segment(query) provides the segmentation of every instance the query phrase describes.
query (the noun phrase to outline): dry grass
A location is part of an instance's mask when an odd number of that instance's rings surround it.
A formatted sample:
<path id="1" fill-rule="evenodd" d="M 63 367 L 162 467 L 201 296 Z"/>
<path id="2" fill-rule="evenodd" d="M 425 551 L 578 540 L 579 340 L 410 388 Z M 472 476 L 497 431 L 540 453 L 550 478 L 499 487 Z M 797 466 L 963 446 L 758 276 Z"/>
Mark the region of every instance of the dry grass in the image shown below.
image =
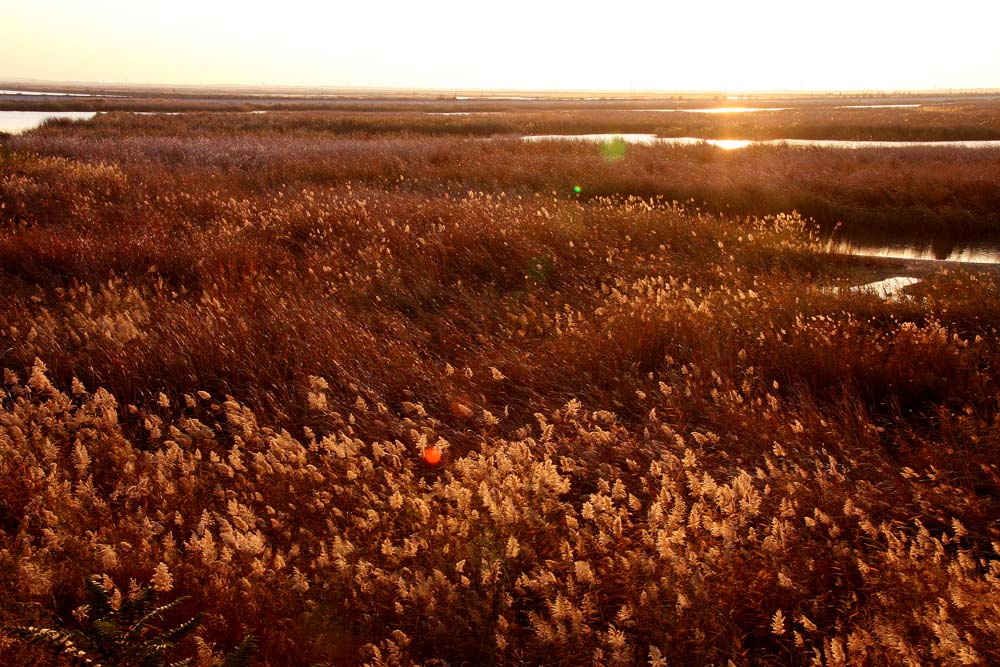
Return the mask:
<path id="1" fill-rule="evenodd" d="M 998 279 L 984 274 L 944 273 L 926 282 L 913 298 L 889 302 L 839 289 L 842 264 L 813 252 L 808 227 L 797 215 L 726 219 L 650 198 L 552 196 L 550 184 L 608 167 L 583 146 L 492 144 L 420 137 L 304 138 L 231 119 L 179 136 L 137 136 L 132 121 L 103 120 L 98 131 L 60 125 L 13 141 L 0 166 L 0 364 L 6 367 L 0 414 L 0 624 L 72 623 L 86 574 L 157 582 L 205 613 L 205 625 L 186 649 L 206 666 L 248 632 L 261 638 L 261 664 L 628 664 L 989 664 L 1000 661 L 1000 531 Z M 30 663 L 37 656 L 0 638 L 0 662 Z M 633 162 L 674 158 L 639 149 L 616 164 L 634 174 Z M 436 467 L 420 457 L 434 443 L 445 453 Z M 702 149 L 683 156 L 731 159 Z"/>
<path id="2" fill-rule="evenodd" d="M 881 99 L 795 98 L 741 102 L 666 98 L 659 100 L 548 100 L 526 101 L 498 100 L 367 99 L 329 100 L 163 96 L 151 98 L 96 99 L 0 100 L 0 110 L 100 111 L 109 112 L 199 112 L 215 129 L 232 123 L 228 115 L 212 112 L 291 112 L 295 120 L 273 121 L 271 114 L 239 123 L 242 128 L 266 128 L 277 122 L 317 131 L 368 132 L 405 131 L 436 135 L 486 136 L 496 134 L 568 134 L 618 132 L 654 133 L 668 137 L 697 137 L 731 139 L 964 140 L 1000 139 L 1000 102 L 994 97 L 941 96 L 925 98 Z M 701 109 L 726 106 L 770 108 L 775 111 L 729 114 L 667 113 L 663 110 Z M 174 130 L 201 135 L 205 125 L 194 125 L 184 118 L 172 124 Z M 843 105 L 877 105 L 887 103 L 919 104 L 913 108 L 859 107 L 847 108 Z M 430 115 L 442 112 L 459 115 Z"/>
<path id="3" fill-rule="evenodd" d="M 436 122 L 439 127 L 461 126 L 463 116 L 414 121 L 413 126 L 394 125 L 393 116 L 290 113 L 257 115 L 203 114 L 184 116 L 107 115 L 87 124 L 57 123 L 41 131 L 7 141 L 11 150 L 120 166 L 143 182 L 144 191 L 171 195 L 175 189 L 186 192 L 191 182 L 210 180 L 214 188 L 237 197 L 285 185 L 294 188 L 349 183 L 456 196 L 472 190 L 528 196 L 553 193 L 562 198 L 575 198 L 573 186 L 582 187 L 581 198 L 620 195 L 694 202 L 703 209 L 733 215 L 761 216 L 794 209 L 832 231 L 838 222 L 848 231 L 938 238 L 943 227 L 953 237 L 1000 239 L 1000 149 L 917 148 L 840 150 L 762 146 L 730 152 L 712 147 L 629 146 L 621 156 L 609 156 L 591 142 L 531 142 L 466 140 L 422 134 L 421 123 Z M 26 165 L 16 172 L 28 178 L 39 167 Z M 21 197 L 19 207 L 33 209 L 37 203 Z M 59 196 L 45 191 L 39 197 Z"/>

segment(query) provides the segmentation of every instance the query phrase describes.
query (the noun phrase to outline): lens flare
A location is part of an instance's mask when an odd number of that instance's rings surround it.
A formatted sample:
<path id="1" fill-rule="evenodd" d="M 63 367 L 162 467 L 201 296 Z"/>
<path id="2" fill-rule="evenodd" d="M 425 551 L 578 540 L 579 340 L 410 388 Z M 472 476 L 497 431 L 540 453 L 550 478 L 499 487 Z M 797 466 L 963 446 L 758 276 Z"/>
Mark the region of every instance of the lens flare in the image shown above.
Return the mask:
<path id="1" fill-rule="evenodd" d="M 576 194 L 580 194 L 582 191 L 582 187 L 578 185 L 575 185 L 573 189 Z"/>
<path id="2" fill-rule="evenodd" d="M 436 446 L 429 446 L 424 449 L 423 456 L 424 459 L 428 464 L 435 465 L 441 462 L 442 458 L 442 452 L 440 448 Z"/>
<path id="3" fill-rule="evenodd" d="M 609 140 L 602 142 L 599 146 L 600 155 L 608 162 L 615 162 L 624 158 L 628 147 L 627 142 L 620 136 L 615 136 Z"/>

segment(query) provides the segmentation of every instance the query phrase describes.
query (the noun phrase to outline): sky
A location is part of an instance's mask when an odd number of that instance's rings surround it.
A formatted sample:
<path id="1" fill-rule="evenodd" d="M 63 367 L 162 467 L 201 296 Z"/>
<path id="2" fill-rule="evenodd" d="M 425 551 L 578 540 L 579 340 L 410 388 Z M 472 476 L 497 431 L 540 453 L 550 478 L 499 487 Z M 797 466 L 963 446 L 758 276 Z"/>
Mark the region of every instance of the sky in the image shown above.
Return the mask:
<path id="1" fill-rule="evenodd" d="M 655 90 L 751 91 L 756 90 L 884 90 L 1000 87 L 1000 3 L 995 0 L 788 0 L 588 1 L 505 0 L 341 1 L 171 0 L 0 0 L 0 78 L 117 83 L 342 86 L 455 89 Z"/>

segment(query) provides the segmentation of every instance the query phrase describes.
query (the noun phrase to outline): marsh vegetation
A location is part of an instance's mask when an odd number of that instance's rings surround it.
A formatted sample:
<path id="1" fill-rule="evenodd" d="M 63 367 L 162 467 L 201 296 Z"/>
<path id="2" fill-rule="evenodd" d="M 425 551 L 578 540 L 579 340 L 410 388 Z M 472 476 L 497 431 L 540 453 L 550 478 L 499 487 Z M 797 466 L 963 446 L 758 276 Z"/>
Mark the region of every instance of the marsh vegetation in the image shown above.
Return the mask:
<path id="1" fill-rule="evenodd" d="M 1000 151 L 943 149 L 837 151 L 763 146 L 728 152 L 709 146 L 632 146 L 614 153 L 584 142 L 522 142 L 523 132 L 644 131 L 642 114 L 570 121 L 544 113 L 495 117 L 292 112 L 161 116 L 108 113 L 86 123 L 54 122 L 0 143 L 0 532 L 0 625 L 75 627 L 85 622 L 84 588 L 93 573 L 110 582 L 151 582 L 163 598 L 191 596 L 177 611 L 181 620 L 201 611 L 201 625 L 177 647 L 201 666 L 215 664 L 247 634 L 258 638 L 260 665 L 555 664 L 988 664 L 1000 661 L 1000 281 L 995 272 L 956 265 L 930 272 L 891 300 L 850 286 L 897 274 L 893 264 L 826 253 L 822 243 L 834 229 L 1000 238 Z M 883 126 L 958 138 L 1000 137 L 1000 127 L 937 121 L 914 127 L 899 117 Z M 670 114 L 670 123 L 750 123 L 764 137 L 774 112 L 728 121 L 713 114 Z M 44 664 L 34 650 L 0 634 L 0 663 Z M 855 135 L 866 119 L 846 130 L 797 129 L 801 134 Z"/>

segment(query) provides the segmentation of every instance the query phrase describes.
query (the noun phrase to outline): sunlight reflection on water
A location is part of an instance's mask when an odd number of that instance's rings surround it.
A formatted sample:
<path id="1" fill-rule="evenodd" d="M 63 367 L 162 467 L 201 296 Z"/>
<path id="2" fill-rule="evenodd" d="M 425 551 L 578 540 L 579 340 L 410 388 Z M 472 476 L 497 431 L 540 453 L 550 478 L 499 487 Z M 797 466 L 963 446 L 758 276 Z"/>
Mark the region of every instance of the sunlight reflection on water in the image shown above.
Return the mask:
<path id="1" fill-rule="evenodd" d="M 689 113 L 702 113 L 717 114 L 740 113 L 746 113 L 789 110 L 787 107 L 772 108 L 760 107 L 718 107 L 714 108 L 684 109 L 677 110 Z"/>
<path id="2" fill-rule="evenodd" d="M 931 243 L 922 244 L 893 242 L 888 240 L 882 244 L 852 242 L 848 240 L 829 242 L 822 250 L 830 253 L 883 258 L 944 262 L 958 262 L 980 264 L 1000 264 L 1000 243 L 990 244 L 964 245 L 955 241 L 941 240 Z"/>
<path id="3" fill-rule="evenodd" d="M 918 278 L 903 276 L 896 276 L 885 279 L 861 285 L 852 286 L 849 291 L 854 292 L 872 294 L 883 299 L 893 299 L 900 295 L 905 287 L 921 282 Z"/>
<path id="4" fill-rule="evenodd" d="M 837 109 L 870 109 L 893 108 L 917 108 L 923 106 L 920 104 L 872 104 L 870 105 L 845 105 L 833 107 Z"/>
<path id="5" fill-rule="evenodd" d="M 754 140 L 740 139 L 710 139 L 690 137 L 660 137 L 650 134 L 623 133 L 619 134 L 545 135 L 532 135 L 521 137 L 527 141 L 543 141 L 548 140 L 605 142 L 619 139 L 627 143 L 640 144 L 657 144 L 683 146 L 705 144 L 729 150 L 746 148 L 753 145 L 852 149 L 877 148 L 1000 148 L 1000 140 L 918 141 L 882 141 L 795 139 Z"/>

